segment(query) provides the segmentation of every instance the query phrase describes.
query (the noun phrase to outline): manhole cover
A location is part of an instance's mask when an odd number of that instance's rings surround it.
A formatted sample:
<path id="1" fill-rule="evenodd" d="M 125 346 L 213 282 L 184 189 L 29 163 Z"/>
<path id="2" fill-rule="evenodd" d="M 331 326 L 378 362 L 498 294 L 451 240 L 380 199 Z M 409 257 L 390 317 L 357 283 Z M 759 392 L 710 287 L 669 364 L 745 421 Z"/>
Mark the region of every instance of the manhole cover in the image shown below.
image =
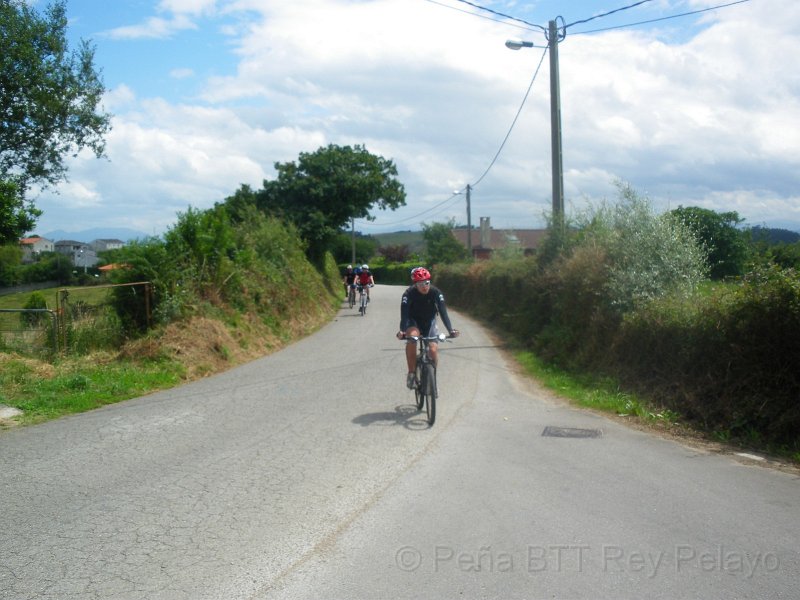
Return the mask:
<path id="1" fill-rule="evenodd" d="M 562 427 L 546 426 L 541 436 L 568 438 L 596 438 L 602 436 L 602 431 L 598 429 L 587 429 Z"/>

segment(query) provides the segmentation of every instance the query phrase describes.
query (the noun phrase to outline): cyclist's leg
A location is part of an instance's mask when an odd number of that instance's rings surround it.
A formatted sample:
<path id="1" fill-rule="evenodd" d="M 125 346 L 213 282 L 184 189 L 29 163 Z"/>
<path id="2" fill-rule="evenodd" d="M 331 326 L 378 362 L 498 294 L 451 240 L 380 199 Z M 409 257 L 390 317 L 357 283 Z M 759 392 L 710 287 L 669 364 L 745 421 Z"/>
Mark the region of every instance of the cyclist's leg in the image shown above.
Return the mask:
<path id="1" fill-rule="evenodd" d="M 417 343 L 411 339 L 407 339 L 413 336 L 420 336 L 420 330 L 413 322 L 405 332 L 407 338 L 406 347 L 406 355 L 408 370 L 409 373 L 413 373 L 416 367 L 417 357 L 416 351 L 417 347 Z"/>

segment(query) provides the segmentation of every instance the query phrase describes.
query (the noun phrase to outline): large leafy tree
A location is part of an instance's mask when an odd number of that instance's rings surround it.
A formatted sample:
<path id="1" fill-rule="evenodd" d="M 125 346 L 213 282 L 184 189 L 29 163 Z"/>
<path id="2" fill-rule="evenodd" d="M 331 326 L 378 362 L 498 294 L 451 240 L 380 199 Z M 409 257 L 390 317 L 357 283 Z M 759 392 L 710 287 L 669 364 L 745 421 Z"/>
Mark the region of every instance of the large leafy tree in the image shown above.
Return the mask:
<path id="1" fill-rule="evenodd" d="M 67 20 L 64 0 L 58 0 L 48 6 L 42 14 L 38 13 L 24 0 L 0 0 L 0 130 L 0 179 L 2 183 L 0 229 L 8 240 L 7 228 L 17 236 L 30 228 L 40 213 L 24 200 L 26 192 L 33 183 L 46 187 L 65 180 L 67 169 L 63 159 L 87 147 L 99 157 L 104 154 L 104 137 L 110 127 L 110 116 L 97 109 L 105 89 L 94 66 L 94 47 L 82 40 L 78 49 L 70 52 L 66 38 Z M 7 215 L 15 215 L 18 222 L 9 221 Z"/>
<path id="2" fill-rule="evenodd" d="M 448 264 L 466 260 L 468 256 L 467 249 L 453 236 L 452 231 L 455 226 L 455 221 L 452 219 L 446 223 L 423 224 L 423 236 L 426 246 L 426 256 L 428 264 L 432 265 L 443 264 Z"/>
<path id="3" fill-rule="evenodd" d="M 301 153 L 297 162 L 275 163 L 277 179 L 264 183 L 264 190 L 257 194 L 257 205 L 265 212 L 278 215 L 294 223 L 307 245 L 309 258 L 320 259 L 339 232 L 350 223 L 351 218 L 374 219 L 370 212 L 373 208 L 393 210 L 406 204 L 404 186 L 399 181 L 396 167 L 392 161 L 370 153 L 362 146 L 347 146 L 329 145 L 311 153 Z"/>
<path id="4" fill-rule="evenodd" d="M 699 241 L 705 246 L 708 254 L 709 276 L 713 279 L 721 279 L 727 276 L 734 276 L 743 274 L 749 254 L 747 233 L 737 228 L 744 220 L 740 218 L 737 212 L 729 212 L 719 213 L 712 210 L 696 207 L 680 207 L 671 211 L 671 214 L 685 224 L 697 236 Z"/>

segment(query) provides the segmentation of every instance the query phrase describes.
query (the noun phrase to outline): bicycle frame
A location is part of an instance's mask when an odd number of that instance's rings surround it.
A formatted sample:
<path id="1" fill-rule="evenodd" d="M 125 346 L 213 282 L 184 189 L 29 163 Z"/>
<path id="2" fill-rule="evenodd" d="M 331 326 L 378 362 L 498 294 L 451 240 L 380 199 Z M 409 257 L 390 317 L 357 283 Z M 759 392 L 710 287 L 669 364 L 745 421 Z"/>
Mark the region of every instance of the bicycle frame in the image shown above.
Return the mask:
<path id="1" fill-rule="evenodd" d="M 415 393 L 417 410 L 421 410 L 425 406 L 429 425 L 432 426 L 435 420 L 436 410 L 436 399 L 438 395 L 438 389 L 436 379 L 436 367 L 429 353 L 429 343 L 434 342 L 443 342 L 448 338 L 444 333 L 437 336 L 428 337 L 422 336 L 407 336 L 407 339 L 412 339 L 418 344 L 416 370 L 415 376 L 416 380 Z"/>

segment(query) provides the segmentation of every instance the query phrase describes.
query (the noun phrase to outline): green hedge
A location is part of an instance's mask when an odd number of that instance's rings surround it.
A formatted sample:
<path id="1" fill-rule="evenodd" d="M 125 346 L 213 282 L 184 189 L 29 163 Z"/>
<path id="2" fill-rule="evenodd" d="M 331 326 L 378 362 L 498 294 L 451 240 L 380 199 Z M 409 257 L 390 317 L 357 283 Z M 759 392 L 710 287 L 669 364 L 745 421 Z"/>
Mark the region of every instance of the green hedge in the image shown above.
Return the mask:
<path id="1" fill-rule="evenodd" d="M 800 450 L 800 278 L 795 270 L 772 267 L 755 271 L 736 284 L 720 285 L 708 294 L 698 293 L 687 299 L 665 298 L 646 303 L 622 315 L 608 307 L 594 279 L 591 257 L 587 255 L 583 264 L 573 259 L 568 268 L 541 270 L 533 260 L 495 261 L 448 267 L 438 274 L 437 283 L 446 293 L 450 304 L 498 327 L 518 343 L 563 366 L 615 377 L 628 387 L 683 415 L 704 428 L 754 442 Z"/>

